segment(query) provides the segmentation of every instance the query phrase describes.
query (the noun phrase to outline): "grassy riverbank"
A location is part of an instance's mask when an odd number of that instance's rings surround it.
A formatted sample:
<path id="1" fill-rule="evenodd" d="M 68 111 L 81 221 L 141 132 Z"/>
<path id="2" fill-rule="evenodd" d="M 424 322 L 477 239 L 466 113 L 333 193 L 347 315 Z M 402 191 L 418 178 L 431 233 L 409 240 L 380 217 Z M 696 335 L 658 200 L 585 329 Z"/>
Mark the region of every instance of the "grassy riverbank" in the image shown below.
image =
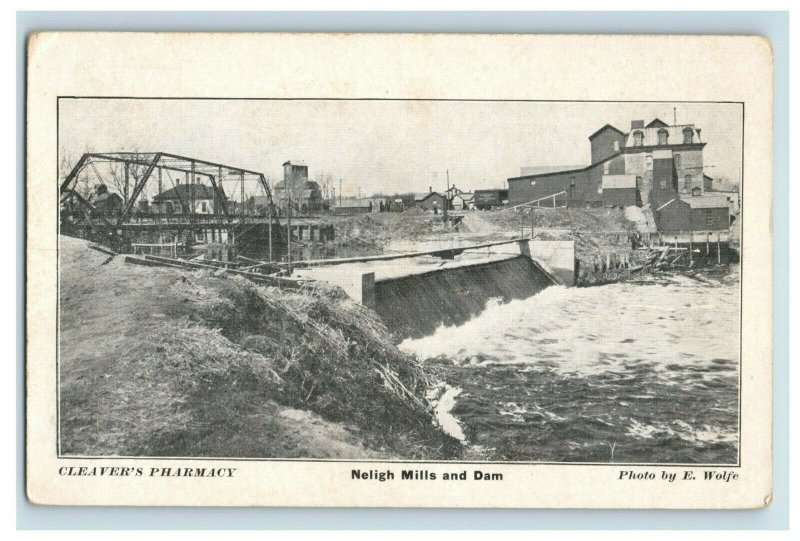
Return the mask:
<path id="1" fill-rule="evenodd" d="M 170 456 L 364 458 L 374 457 L 445 458 L 461 452 L 457 443 L 436 428 L 424 397 L 430 383 L 420 364 L 396 349 L 376 315 L 351 302 L 339 290 L 321 289 L 290 293 L 208 273 L 133 266 L 90 249 L 85 241 L 62 236 L 60 248 L 60 409 L 61 451 L 66 454 Z"/>

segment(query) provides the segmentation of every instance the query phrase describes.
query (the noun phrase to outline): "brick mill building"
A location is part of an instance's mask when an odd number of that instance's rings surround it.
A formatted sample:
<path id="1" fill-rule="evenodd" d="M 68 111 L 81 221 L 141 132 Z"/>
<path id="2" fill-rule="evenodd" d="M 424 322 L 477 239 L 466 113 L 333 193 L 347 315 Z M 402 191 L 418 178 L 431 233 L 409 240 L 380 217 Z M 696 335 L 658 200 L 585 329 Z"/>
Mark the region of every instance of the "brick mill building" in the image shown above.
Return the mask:
<path id="1" fill-rule="evenodd" d="M 607 124 L 589 136 L 592 163 L 588 166 L 509 178 L 509 205 L 521 204 L 564 192 L 568 206 L 611 206 L 650 205 L 653 209 L 679 195 L 691 195 L 693 187 L 703 190 L 704 184 L 702 151 L 706 143 L 701 141 L 701 131 L 692 124 L 670 126 L 657 118 L 646 125 L 640 120 L 633 120 L 627 133 L 611 125 Z"/>

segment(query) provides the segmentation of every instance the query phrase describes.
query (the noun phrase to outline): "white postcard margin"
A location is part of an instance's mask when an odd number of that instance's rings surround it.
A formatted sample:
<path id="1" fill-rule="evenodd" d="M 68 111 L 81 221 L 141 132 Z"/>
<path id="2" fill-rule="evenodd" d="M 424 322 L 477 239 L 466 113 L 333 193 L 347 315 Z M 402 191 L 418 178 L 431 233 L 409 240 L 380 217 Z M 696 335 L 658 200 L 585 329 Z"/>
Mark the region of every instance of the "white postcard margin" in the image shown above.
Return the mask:
<path id="1" fill-rule="evenodd" d="M 39 33 L 29 40 L 27 95 L 27 215 L 26 486 L 31 502 L 45 504 L 136 505 L 618 508 L 755 508 L 769 504 L 772 490 L 772 53 L 769 41 L 755 36 L 588 36 L 411 34 Z M 745 103 L 743 186 L 741 464 L 736 468 L 647 466 L 490 464 L 373 464 L 362 462 L 335 462 L 132 459 L 109 461 L 100 459 L 64 460 L 56 457 L 56 231 L 58 215 L 56 121 L 57 96 L 346 98 L 581 100 L 732 101 Z M 237 468 L 232 478 L 208 479 L 64 476 L 58 473 L 62 465 L 78 466 L 191 467 Z M 432 472 L 483 470 L 503 474 L 503 482 L 470 481 L 458 484 L 417 481 L 382 483 L 350 480 L 352 468 L 426 469 Z M 708 482 L 619 481 L 622 468 L 645 472 L 710 470 L 737 473 L 736 480 Z"/>

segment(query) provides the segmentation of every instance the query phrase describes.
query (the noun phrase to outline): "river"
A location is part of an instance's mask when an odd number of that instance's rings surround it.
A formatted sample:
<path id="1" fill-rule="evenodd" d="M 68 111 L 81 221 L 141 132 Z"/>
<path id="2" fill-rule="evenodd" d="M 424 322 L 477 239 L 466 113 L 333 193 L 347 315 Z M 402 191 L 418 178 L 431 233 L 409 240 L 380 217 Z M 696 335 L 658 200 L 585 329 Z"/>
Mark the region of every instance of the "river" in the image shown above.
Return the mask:
<path id="1" fill-rule="evenodd" d="M 739 360 L 739 278 L 737 269 L 724 273 L 710 271 L 696 276 L 660 276 L 649 283 L 620 283 L 588 288 L 551 287 L 530 298 L 507 303 L 491 302 L 482 314 L 459 327 L 441 328 L 426 338 L 402 341 L 400 348 L 423 359 L 444 382 L 446 408 L 436 407 L 450 429 L 467 444 L 467 458 L 478 460 L 574 462 L 732 464 L 738 462 Z"/>

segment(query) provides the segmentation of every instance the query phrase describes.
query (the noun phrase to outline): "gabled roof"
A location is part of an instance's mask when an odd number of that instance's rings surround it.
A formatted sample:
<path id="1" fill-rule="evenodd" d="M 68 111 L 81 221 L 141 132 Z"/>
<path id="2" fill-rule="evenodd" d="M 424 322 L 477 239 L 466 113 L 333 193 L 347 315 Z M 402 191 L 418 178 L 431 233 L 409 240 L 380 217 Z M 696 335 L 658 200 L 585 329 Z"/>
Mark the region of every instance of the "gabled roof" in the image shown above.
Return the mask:
<path id="1" fill-rule="evenodd" d="M 656 118 L 644 127 L 646 127 L 647 128 L 662 127 L 666 127 L 669 125 L 658 118 Z"/>
<path id="2" fill-rule="evenodd" d="M 435 195 L 442 197 L 438 192 L 427 192 L 429 193 L 415 194 L 415 201 L 423 201 L 432 196 Z"/>
<path id="3" fill-rule="evenodd" d="M 295 161 L 289 160 L 291 161 L 287 161 L 282 164 L 283 166 L 290 165 L 303 167 L 307 167 L 307 163 L 305 161 L 299 160 L 293 160 Z"/>
<path id="4" fill-rule="evenodd" d="M 194 199 L 215 199 L 215 194 L 214 189 L 210 186 L 199 184 L 180 184 L 157 195 L 153 199 L 153 201 L 176 200 L 189 201 L 193 195 Z"/>
<path id="5" fill-rule="evenodd" d="M 711 208 L 729 208 L 727 196 L 721 195 L 700 195 L 696 196 L 686 195 L 681 197 L 681 200 L 689 204 L 692 209 L 698 208 L 702 209 Z"/>
<path id="6" fill-rule="evenodd" d="M 538 175 L 578 170 L 585 168 L 587 165 L 566 165 L 562 166 L 558 165 L 559 166 L 526 166 L 520 167 L 520 175 L 521 177 L 533 175 Z"/>
<path id="7" fill-rule="evenodd" d="M 625 134 L 626 133 L 613 126 L 609 124 L 606 124 L 588 137 L 590 141 L 601 133 L 609 129 L 613 130 L 620 134 L 624 136 Z"/>

